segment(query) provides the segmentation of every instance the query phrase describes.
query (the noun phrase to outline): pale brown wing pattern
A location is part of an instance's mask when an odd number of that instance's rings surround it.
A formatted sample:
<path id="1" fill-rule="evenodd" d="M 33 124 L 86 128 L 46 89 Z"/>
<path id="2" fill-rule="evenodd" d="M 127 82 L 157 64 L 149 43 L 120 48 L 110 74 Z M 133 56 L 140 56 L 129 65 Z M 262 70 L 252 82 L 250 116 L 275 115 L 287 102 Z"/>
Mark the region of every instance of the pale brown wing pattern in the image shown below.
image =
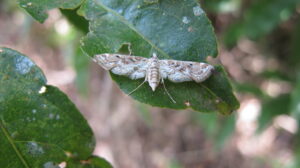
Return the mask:
<path id="1" fill-rule="evenodd" d="M 129 78 L 134 79 L 145 78 L 147 70 L 148 64 L 148 59 L 143 57 L 114 54 L 99 54 L 94 57 L 94 61 L 96 62 L 105 69 L 110 71 L 115 74 L 120 75 L 128 76 Z"/>
<path id="2" fill-rule="evenodd" d="M 162 78 L 167 79 L 168 79 L 173 82 L 181 82 L 190 81 L 201 82 L 205 80 L 211 75 L 214 68 L 213 66 L 205 63 L 194 62 L 186 61 L 166 60 L 160 60 L 160 73 Z"/>

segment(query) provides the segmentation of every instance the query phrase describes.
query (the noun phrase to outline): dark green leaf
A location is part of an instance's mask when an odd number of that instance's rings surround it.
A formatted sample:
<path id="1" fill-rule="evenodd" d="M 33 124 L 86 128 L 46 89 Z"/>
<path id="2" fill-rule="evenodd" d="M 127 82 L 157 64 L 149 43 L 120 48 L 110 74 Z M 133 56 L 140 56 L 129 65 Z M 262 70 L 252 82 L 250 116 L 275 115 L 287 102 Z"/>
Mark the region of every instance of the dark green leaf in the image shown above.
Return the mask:
<path id="1" fill-rule="evenodd" d="M 117 53 L 124 44 L 129 44 L 132 54 L 145 57 L 150 57 L 152 52 L 158 53 L 160 59 L 173 59 L 177 60 L 204 61 L 208 55 L 217 56 L 217 48 L 215 36 L 211 25 L 205 14 L 198 4 L 194 1 L 173 1 L 171 0 L 147 2 L 142 0 L 128 1 L 106 0 L 101 1 L 87 0 L 82 6 L 79 13 L 84 16 L 90 21 L 90 31 L 86 37 L 82 40 L 82 47 L 85 52 L 91 56 L 102 53 Z M 175 105 L 166 94 L 162 86 L 158 87 L 156 91 L 152 92 L 147 85 L 142 86 L 141 88 L 132 94 L 132 97 L 139 101 L 155 106 L 179 109 L 187 108 L 186 104 L 190 104 L 190 107 L 197 111 L 209 112 L 218 111 L 224 114 L 228 114 L 239 107 L 239 105 L 233 93 L 223 69 L 216 66 L 216 72 L 210 79 L 203 83 L 199 84 L 192 82 L 177 83 L 165 82 L 167 88 L 177 102 Z M 144 80 L 130 80 L 129 78 L 111 74 L 112 77 L 124 92 L 128 93 L 138 86 Z"/>
<path id="2" fill-rule="evenodd" d="M 78 15 L 76 11 L 77 11 L 77 8 L 75 9 L 70 10 L 66 9 L 60 9 L 61 13 L 67 18 L 69 22 L 73 24 L 73 25 L 84 33 L 87 33 L 88 31 L 89 24 L 87 20 L 86 21 L 84 17 Z"/>
<path id="3" fill-rule="evenodd" d="M 294 65 L 298 65 L 299 68 L 300 62 L 300 46 L 299 48 L 300 40 L 300 18 L 298 18 L 297 23 L 298 23 L 295 28 L 294 32 L 291 34 L 293 34 L 291 48 L 291 59 L 290 64 Z"/>
<path id="4" fill-rule="evenodd" d="M 21 7 L 27 11 L 31 16 L 41 23 L 42 23 L 47 19 L 48 15 L 46 12 L 51 9 L 57 8 L 68 9 L 73 9 L 79 6 L 83 1 L 84 0 L 18 0 L 20 7 Z"/>
<path id="5" fill-rule="evenodd" d="M 0 167 L 43 167 L 52 166 L 56 167 L 60 162 L 68 160 L 68 156 L 77 159 L 87 159 L 92 153 L 94 146 L 94 140 L 92 132 L 87 123 L 75 106 L 68 98 L 65 94 L 60 91 L 55 87 L 46 85 L 46 80 L 41 70 L 29 59 L 25 56 L 13 50 L 6 48 L 0 48 L 0 150 Z"/>

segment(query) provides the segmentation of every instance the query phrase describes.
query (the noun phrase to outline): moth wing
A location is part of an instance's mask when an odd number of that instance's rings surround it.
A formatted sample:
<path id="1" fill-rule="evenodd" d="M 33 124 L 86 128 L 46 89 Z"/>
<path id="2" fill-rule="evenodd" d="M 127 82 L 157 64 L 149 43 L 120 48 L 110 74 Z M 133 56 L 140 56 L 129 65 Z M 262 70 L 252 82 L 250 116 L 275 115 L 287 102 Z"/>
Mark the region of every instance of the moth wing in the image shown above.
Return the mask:
<path id="1" fill-rule="evenodd" d="M 161 77 L 165 79 L 168 79 L 173 82 L 177 82 L 194 81 L 198 83 L 199 83 L 205 80 L 211 75 L 214 68 L 213 66 L 205 63 L 194 62 L 188 61 L 165 60 L 164 60 L 160 60 L 160 69 Z"/>
<path id="2" fill-rule="evenodd" d="M 148 59 L 143 57 L 114 54 L 101 54 L 95 56 L 94 60 L 105 69 L 110 71 L 115 74 L 120 75 L 127 76 L 132 79 L 134 79 L 145 78 L 148 66 Z"/>

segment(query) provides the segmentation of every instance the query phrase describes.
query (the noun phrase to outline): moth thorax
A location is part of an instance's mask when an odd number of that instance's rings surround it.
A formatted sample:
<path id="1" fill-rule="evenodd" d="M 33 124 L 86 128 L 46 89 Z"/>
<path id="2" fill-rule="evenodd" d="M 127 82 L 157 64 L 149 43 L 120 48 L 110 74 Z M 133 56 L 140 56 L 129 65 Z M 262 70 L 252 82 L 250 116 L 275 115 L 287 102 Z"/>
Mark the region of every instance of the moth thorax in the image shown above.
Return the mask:
<path id="1" fill-rule="evenodd" d="M 149 85 L 152 89 L 154 92 L 157 86 L 158 86 L 160 81 L 159 66 L 159 61 L 156 59 L 154 59 L 150 61 L 150 64 L 148 68 L 147 75 L 147 80 L 149 84 Z"/>

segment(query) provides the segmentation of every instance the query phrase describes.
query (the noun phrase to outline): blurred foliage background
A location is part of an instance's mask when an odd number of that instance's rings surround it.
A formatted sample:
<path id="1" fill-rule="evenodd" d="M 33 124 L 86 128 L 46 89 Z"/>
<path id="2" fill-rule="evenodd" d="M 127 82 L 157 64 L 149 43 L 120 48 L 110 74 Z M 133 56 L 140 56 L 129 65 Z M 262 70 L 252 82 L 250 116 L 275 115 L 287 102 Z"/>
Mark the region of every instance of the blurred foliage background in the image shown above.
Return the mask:
<path id="1" fill-rule="evenodd" d="M 204 0 L 200 2 L 214 26 L 219 42 L 219 55 L 217 59 L 210 59 L 209 62 L 220 62 L 224 65 L 230 76 L 241 105 L 240 109 L 230 116 L 226 117 L 215 114 L 205 114 L 194 112 L 189 110 L 179 111 L 151 107 L 134 101 L 120 91 L 110 78 L 108 73 L 93 63 L 78 47 L 80 38 L 87 32 L 88 24 L 84 19 L 77 16 L 74 10 L 51 10 L 48 18 L 44 24 L 40 24 L 33 20 L 24 10 L 20 9 L 15 1 L 1 1 L 0 2 L 0 45 L 13 48 L 31 57 L 41 67 L 49 81 L 47 83 L 60 87 L 74 102 L 86 118 L 93 129 L 97 140 L 97 146 L 94 153 L 107 159 L 116 167 L 124 167 L 139 168 L 143 167 L 172 168 L 230 168 L 234 167 L 245 168 L 277 168 L 281 167 L 300 168 L 299 124 L 300 115 L 300 0 Z"/>

